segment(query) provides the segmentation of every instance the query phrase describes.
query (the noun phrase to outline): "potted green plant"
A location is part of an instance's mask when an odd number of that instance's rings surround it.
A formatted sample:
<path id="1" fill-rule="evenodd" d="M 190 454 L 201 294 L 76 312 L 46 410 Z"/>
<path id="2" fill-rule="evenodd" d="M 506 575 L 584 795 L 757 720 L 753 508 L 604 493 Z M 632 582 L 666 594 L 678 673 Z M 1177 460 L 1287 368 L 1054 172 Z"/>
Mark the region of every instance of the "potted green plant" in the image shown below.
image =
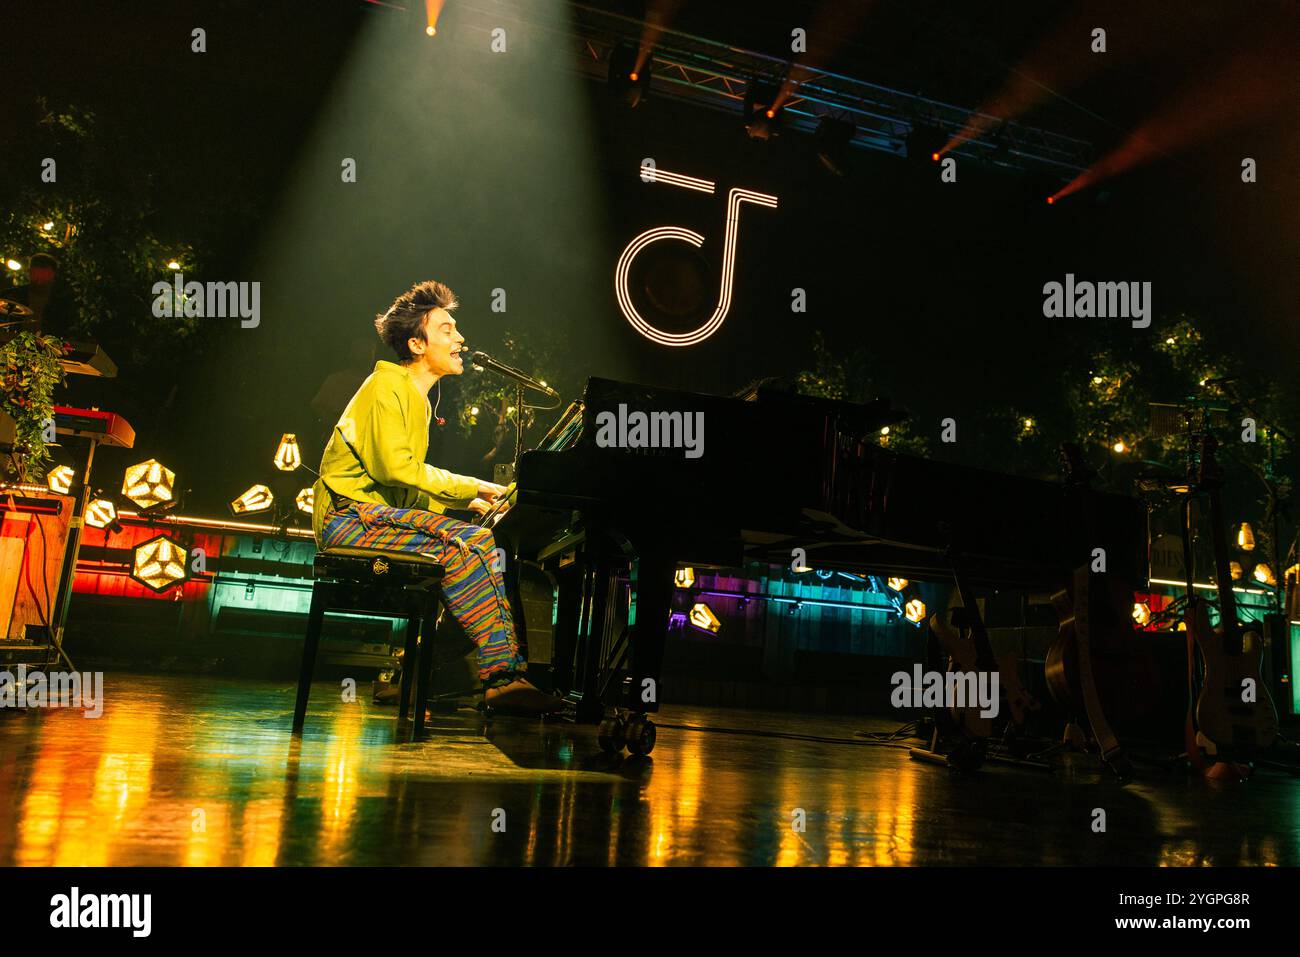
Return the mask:
<path id="1" fill-rule="evenodd" d="M 18 481 L 37 482 L 43 479 L 51 458 L 46 443 L 51 437 L 48 431 L 53 420 L 53 390 L 65 380 L 60 361 L 65 351 L 65 344 L 60 338 L 22 331 L 0 348 L 0 408 L 13 422 L 11 469 Z"/>

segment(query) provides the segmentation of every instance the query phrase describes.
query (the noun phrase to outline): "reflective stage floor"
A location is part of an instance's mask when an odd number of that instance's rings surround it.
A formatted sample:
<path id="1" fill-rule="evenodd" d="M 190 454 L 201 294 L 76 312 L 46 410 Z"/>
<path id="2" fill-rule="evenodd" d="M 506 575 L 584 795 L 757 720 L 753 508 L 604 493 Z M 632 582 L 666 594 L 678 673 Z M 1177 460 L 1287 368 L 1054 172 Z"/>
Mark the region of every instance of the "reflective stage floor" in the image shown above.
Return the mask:
<path id="1" fill-rule="evenodd" d="M 1300 862 L 1300 778 L 1260 771 L 1250 783 L 1213 784 L 1152 767 L 1124 788 L 1102 778 L 1086 756 L 1073 758 L 1053 773 L 992 766 L 970 778 L 909 759 L 905 747 L 874 745 L 852 734 L 856 730 L 892 731 L 899 722 L 671 706 L 659 715 L 659 744 L 648 758 L 602 756 L 592 727 L 497 718 L 489 725 L 474 711 L 434 717 L 428 741 L 395 746 L 395 708 L 341 702 L 338 684 L 317 683 L 302 744 L 290 741 L 293 684 L 200 677 L 108 675 L 103 716 L 93 720 L 69 710 L 0 711 L 0 865 L 918 865 L 941 864 L 1295 865 Z M 1105 833 L 1094 832 L 1097 808 L 1105 812 Z"/>

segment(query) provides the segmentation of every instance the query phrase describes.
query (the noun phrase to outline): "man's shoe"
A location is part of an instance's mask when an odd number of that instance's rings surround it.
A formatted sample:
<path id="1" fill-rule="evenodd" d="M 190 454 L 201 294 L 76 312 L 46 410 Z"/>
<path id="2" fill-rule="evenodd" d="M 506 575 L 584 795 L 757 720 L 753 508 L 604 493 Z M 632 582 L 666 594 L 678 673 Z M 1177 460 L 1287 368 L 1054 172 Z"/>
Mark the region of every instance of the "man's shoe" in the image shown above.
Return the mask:
<path id="1" fill-rule="evenodd" d="M 484 704 L 492 711 L 505 714 L 530 715 L 553 714 L 563 709 L 564 703 L 562 699 L 545 693 L 523 678 L 516 678 L 511 682 L 486 689 L 484 693 Z"/>
<path id="2" fill-rule="evenodd" d="M 400 697 L 400 680 L 384 681 L 376 679 L 372 685 L 373 703 L 377 705 L 396 704 Z"/>

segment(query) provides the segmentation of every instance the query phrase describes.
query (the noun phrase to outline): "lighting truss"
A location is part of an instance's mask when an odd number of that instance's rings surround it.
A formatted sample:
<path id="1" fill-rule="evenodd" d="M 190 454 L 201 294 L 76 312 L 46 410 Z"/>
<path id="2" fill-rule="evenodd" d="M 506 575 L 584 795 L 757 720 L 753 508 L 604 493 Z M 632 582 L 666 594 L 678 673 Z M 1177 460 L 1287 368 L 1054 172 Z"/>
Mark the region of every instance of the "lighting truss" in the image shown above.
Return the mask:
<path id="1" fill-rule="evenodd" d="M 972 110 L 824 70 L 665 28 L 654 39 L 651 94 L 739 116 L 742 110 L 746 88 L 752 80 L 781 87 L 789 77 L 794 81 L 782 109 L 784 127 L 812 134 L 824 115 L 851 121 L 855 127 L 851 146 L 906 157 L 907 141 L 915 126 L 929 126 L 954 137 L 964 131 L 975 114 Z M 464 5 L 497 21 L 516 15 L 530 28 L 563 33 L 574 52 L 573 64 L 582 75 L 604 83 L 611 51 L 620 43 L 639 46 L 646 25 L 638 20 L 577 3 L 566 4 L 567 16 L 546 16 L 532 5 L 507 7 L 491 0 L 471 0 Z M 989 117 L 990 127 L 953 148 L 949 153 L 1015 171 L 1071 177 L 1089 167 L 1095 152 L 1090 142 L 1035 127 Z"/>

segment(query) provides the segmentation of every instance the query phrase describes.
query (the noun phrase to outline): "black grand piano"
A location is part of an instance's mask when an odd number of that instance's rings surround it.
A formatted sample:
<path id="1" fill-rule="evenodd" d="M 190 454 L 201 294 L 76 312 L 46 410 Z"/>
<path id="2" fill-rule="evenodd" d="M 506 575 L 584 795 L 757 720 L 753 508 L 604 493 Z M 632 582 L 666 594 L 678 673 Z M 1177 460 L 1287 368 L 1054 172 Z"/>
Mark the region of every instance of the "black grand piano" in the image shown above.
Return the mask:
<path id="1" fill-rule="evenodd" d="M 789 566 L 794 548 L 805 548 L 809 566 L 952 583 L 957 567 L 969 585 L 1055 590 L 1098 548 L 1105 549 L 1109 569 L 1139 587 L 1147 580 L 1147 515 L 1141 501 L 1070 484 L 1021 478 L 897 454 L 879 446 L 880 428 L 899 419 L 885 401 L 863 406 L 759 388 L 743 399 L 699 394 L 591 378 L 581 401 L 573 403 L 537 449 L 520 456 L 512 508 L 493 526 L 499 540 L 513 558 L 536 562 L 555 578 L 558 592 L 552 676 L 555 690 L 575 702 L 579 720 L 599 721 L 608 707 L 642 713 L 658 711 L 657 692 L 677 566 L 736 567 L 755 560 Z M 598 427 L 603 412 L 626 417 L 632 412 L 702 414 L 702 454 L 689 458 L 681 447 L 606 447 Z"/>

